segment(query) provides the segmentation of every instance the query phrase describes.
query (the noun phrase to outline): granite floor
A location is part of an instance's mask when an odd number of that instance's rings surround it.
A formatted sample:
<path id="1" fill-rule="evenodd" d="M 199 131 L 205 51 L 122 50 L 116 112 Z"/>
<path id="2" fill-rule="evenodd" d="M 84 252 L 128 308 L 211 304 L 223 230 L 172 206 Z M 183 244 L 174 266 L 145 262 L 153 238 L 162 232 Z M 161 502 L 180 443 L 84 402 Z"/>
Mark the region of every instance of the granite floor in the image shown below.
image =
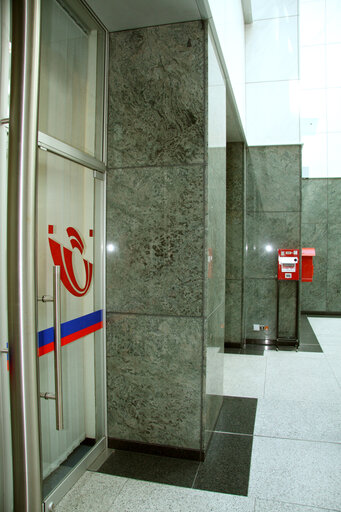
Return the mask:
<path id="1" fill-rule="evenodd" d="M 153 482 L 216 492 L 247 496 L 252 448 L 253 434 L 257 404 L 257 400 L 252 398 L 224 397 L 222 408 L 212 436 L 208 452 L 204 462 L 148 454 L 115 450 L 98 471 L 103 473 Z"/>
<path id="2" fill-rule="evenodd" d="M 307 332 L 306 345 L 316 345 L 314 335 L 323 351 L 265 351 L 263 355 L 256 354 L 224 353 L 225 373 L 223 407 L 214 431 L 209 451 L 203 463 L 192 461 L 114 451 L 97 472 L 87 472 L 57 506 L 57 512 L 95 510 L 99 512 L 209 511 L 216 512 L 322 512 L 341 511 L 341 318 L 310 317 Z"/>

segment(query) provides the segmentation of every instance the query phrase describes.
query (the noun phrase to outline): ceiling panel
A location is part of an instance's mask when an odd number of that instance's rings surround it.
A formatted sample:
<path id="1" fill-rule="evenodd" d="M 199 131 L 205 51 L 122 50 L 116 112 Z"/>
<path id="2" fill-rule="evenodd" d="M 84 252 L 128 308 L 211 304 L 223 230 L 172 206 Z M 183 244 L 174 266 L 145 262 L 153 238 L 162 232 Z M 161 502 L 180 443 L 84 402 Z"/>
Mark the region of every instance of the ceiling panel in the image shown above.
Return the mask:
<path id="1" fill-rule="evenodd" d="M 195 20 L 201 18 L 197 5 L 196 0 L 87 0 L 89 5 L 109 31 L 116 31 L 142 27 Z"/>

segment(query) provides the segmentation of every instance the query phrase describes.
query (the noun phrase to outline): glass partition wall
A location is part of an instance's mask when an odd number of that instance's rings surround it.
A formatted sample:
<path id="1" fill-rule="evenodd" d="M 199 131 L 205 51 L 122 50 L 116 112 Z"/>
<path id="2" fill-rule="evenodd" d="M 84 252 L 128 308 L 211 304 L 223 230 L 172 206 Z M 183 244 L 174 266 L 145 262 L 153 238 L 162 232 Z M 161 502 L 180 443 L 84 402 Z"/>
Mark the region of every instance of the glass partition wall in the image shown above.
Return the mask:
<path id="1" fill-rule="evenodd" d="M 40 68 L 37 165 L 36 170 L 36 300 L 37 355 L 38 359 L 41 461 L 42 499 L 45 509 L 50 511 L 106 446 L 104 312 L 105 183 L 104 138 L 105 73 L 107 33 L 80 0 L 45 0 L 41 3 Z M 14 369 L 15 357 L 7 363 L 6 344 L 7 299 L 6 294 L 6 253 L 0 251 L 1 328 L 0 349 L 4 350 L 0 360 L 0 510 L 13 511 L 11 481 L 10 426 L 8 376 Z M 0 159 L 1 166 L 0 187 L 0 237 L 1 247 L 6 247 L 7 144 L 9 73 L 4 73 L 10 67 L 9 22 L 10 0 L 1 2 L 1 94 Z M 8 19 L 8 30 L 4 30 L 4 14 Z"/>

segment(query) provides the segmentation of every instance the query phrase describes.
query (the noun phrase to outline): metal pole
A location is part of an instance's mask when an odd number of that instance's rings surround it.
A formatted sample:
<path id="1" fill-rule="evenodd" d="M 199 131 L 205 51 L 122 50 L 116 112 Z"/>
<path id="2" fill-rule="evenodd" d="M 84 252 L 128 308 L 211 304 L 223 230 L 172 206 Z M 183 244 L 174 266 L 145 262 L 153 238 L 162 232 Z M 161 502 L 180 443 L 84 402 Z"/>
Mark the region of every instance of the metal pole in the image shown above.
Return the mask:
<path id="1" fill-rule="evenodd" d="M 12 17 L 12 51 L 9 150 L 8 215 L 7 253 L 8 257 L 8 316 L 10 371 L 10 387 L 13 461 L 14 511 L 41 512 L 42 502 L 39 421 L 37 345 L 36 328 L 35 250 L 36 160 L 40 29 L 40 0 L 17 0 L 13 2 Z"/>

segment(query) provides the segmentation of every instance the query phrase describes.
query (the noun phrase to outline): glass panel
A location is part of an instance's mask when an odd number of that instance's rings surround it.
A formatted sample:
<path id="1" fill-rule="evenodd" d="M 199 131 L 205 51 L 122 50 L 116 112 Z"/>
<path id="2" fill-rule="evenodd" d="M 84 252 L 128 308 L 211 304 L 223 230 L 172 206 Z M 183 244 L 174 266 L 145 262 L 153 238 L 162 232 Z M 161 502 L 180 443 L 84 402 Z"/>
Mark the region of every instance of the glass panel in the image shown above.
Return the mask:
<path id="1" fill-rule="evenodd" d="M 94 215 L 95 181 L 91 170 L 47 152 L 39 151 L 38 176 L 38 218 L 37 222 L 38 250 L 38 297 L 53 295 L 53 265 L 61 266 L 61 325 L 62 347 L 62 370 L 64 430 L 56 431 L 56 420 L 55 401 L 41 398 L 41 418 L 44 495 L 49 494 L 55 487 L 103 435 L 103 429 L 96 427 L 96 417 L 103 415 L 103 399 L 96 404 L 95 382 L 101 380 L 101 376 L 96 377 L 95 345 L 103 345 L 103 304 L 99 297 L 96 285 L 102 275 L 102 259 L 93 257 L 101 253 L 102 233 L 96 230 L 99 224 Z M 38 301 L 38 346 L 40 374 L 40 393 L 55 393 L 54 360 L 53 303 Z"/>
<path id="2" fill-rule="evenodd" d="M 40 84 L 39 130 L 91 155 L 102 160 L 104 60 L 105 46 L 105 33 L 93 19 L 83 5 L 73 0 L 43 0 L 42 7 L 41 57 Z"/>
<path id="3" fill-rule="evenodd" d="M 9 376 L 7 358 L 6 353 L 0 353 L 0 510 L 9 511 L 13 509 L 12 496 L 12 464 L 11 441 L 10 404 L 9 393 Z M 0 349 L 5 349 L 7 345 L 7 254 L 6 248 L 7 244 L 7 197 L 8 141 L 8 125 L 0 124 L 0 249 Z M 9 94 L 10 72 L 10 9 L 11 5 L 9 0 L 1 0 L 0 6 L 0 119 L 9 118 Z"/>
<path id="4" fill-rule="evenodd" d="M 206 306 L 209 319 L 206 324 L 206 393 L 204 397 L 205 417 L 205 425 L 204 442 L 207 447 L 216 423 L 221 405 L 221 395 L 223 395 L 223 375 L 224 331 L 220 327 L 224 322 L 225 309 L 219 306 L 224 300 L 225 286 L 221 283 L 225 282 L 225 259 L 223 254 L 225 245 L 225 218 L 226 206 L 225 202 L 226 152 L 226 86 L 219 59 L 216 53 L 214 42 L 209 31 L 208 38 L 208 153 L 207 182 L 207 230 L 206 247 L 208 262 L 207 272 L 209 278 L 206 283 Z"/>

